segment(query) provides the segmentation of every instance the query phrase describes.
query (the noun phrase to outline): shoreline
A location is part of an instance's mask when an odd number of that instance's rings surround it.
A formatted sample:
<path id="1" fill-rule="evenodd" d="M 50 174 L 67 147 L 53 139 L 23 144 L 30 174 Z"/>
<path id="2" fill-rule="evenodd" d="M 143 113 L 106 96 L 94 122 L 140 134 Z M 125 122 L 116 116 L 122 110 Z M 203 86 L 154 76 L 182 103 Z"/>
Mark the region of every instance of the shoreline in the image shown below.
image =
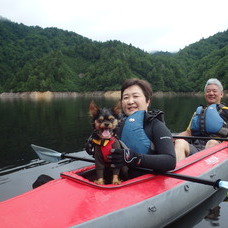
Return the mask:
<path id="1" fill-rule="evenodd" d="M 120 91 L 109 91 L 103 92 L 105 91 L 85 92 L 81 93 L 77 92 L 52 92 L 48 91 L 42 92 L 35 91 L 33 92 L 27 92 L 9 93 L 5 93 L 7 92 L 0 93 L 0 99 L 22 99 L 43 100 L 49 100 L 57 98 L 67 98 L 86 97 L 97 97 L 116 98 L 120 98 Z M 199 92 L 198 93 L 190 92 L 186 93 L 166 92 L 159 91 L 153 93 L 153 97 L 163 97 L 184 96 L 201 96 L 204 94 Z"/>
<path id="2" fill-rule="evenodd" d="M 66 98 L 87 97 L 98 97 L 115 98 L 119 98 L 120 96 L 120 91 L 109 91 L 103 92 L 105 91 L 85 92 L 81 93 L 77 92 L 52 92 L 48 91 L 42 92 L 34 91 L 32 92 L 27 92 L 9 93 L 3 92 L 5 93 L 0 93 L 0 99 L 22 99 L 43 100 L 49 100 L 57 98 Z M 158 91 L 160 92 L 155 92 L 153 93 L 153 97 L 162 97 L 183 96 L 200 96 L 204 95 L 202 93 L 198 93 L 190 92 L 186 93 L 166 92 Z"/>

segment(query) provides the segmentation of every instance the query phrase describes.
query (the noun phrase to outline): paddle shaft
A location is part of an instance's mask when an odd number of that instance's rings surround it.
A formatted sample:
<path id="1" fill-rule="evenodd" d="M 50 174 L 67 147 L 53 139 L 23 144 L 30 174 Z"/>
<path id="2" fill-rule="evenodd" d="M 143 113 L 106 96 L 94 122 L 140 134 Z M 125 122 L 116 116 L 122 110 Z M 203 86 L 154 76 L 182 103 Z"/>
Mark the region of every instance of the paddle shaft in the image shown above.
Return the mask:
<path id="1" fill-rule="evenodd" d="M 79 157 L 72 155 L 64 154 L 64 152 L 61 156 L 62 159 L 67 158 L 71 159 L 84 161 L 88 162 L 95 163 L 95 160 L 93 159 Z"/>
<path id="2" fill-rule="evenodd" d="M 161 175 L 165 176 L 182 180 L 184 180 L 197 183 L 213 186 L 214 188 L 218 188 L 218 184 L 220 180 L 212 181 L 196 177 L 184 175 L 175 173 L 167 172 L 157 172 L 149 169 L 141 168 L 135 168 L 138 170 L 142 171 L 146 173 L 150 173 L 156 175 Z"/>
<path id="3" fill-rule="evenodd" d="M 199 178 L 196 177 L 179 174 L 168 172 L 156 172 L 150 169 L 143 168 L 139 167 L 131 167 L 131 169 L 132 169 L 146 173 L 148 173 L 156 175 L 161 175 L 165 176 L 182 180 L 184 180 L 188 181 L 202 184 L 207 185 L 213 186 L 214 188 L 218 188 L 218 184 L 220 180 L 212 181 Z M 90 159 L 78 157 L 77 156 L 69 155 L 63 153 L 62 156 L 62 158 L 67 158 L 84 161 L 94 163 L 95 161 L 94 159 Z"/>
<path id="4" fill-rule="evenodd" d="M 222 138 L 210 137 L 196 136 L 185 136 L 173 135 L 173 138 L 180 139 L 194 139 L 209 140 L 213 140 L 224 141 L 228 141 L 228 138 Z"/>

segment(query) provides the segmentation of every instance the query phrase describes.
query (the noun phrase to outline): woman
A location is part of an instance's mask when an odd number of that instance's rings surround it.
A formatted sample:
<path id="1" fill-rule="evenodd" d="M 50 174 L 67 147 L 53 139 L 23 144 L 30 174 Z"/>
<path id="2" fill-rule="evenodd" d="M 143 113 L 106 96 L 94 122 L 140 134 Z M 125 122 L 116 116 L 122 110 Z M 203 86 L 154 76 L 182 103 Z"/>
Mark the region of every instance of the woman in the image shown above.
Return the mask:
<path id="1" fill-rule="evenodd" d="M 121 102 L 122 110 L 125 116 L 120 124 L 119 132 L 117 133 L 120 139 L 124 142 L 128 149 L 113 149 L 110 157 L 111 163 L 113 167 L 132 166 L 147 168 L 159 171 L 166 171 L 174 169 L 176 164 L 176 157 L 171 133 L 162 121 L 161 114 L 164 114 L 158 111 L 148 112 L 148 108 L 151 100 L 152 92 L 151 86 L 147 81 L 133 78 L 135 79 L 129 79 L 124 82 L 121 89 Z"/>

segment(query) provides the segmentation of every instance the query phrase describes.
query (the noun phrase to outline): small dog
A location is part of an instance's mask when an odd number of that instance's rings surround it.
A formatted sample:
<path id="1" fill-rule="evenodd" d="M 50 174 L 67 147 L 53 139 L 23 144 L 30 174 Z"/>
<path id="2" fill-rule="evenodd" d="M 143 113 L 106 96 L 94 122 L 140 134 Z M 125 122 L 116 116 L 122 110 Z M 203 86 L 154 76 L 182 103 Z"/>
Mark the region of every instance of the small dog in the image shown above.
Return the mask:
<path id="1" fill-rule="evenodd" d="M 97 178 L 94 182 L 100 185 L 105 184 L 104 176 L 104 172 L 106 168 L 111 169 L 112 171 L 112 184 L 120 184 L 121 182 L 119 178 L 120 170 L 119 168 L 111 168 L 107 157 L 110 153 L 110 149 L 122 148 L 120 143 L 115 136 L 115 130 L 119 122 L 119 117 L 121 113 L 121 108 L 117 105 L 111 109 L 105 108 L 100 108 L 92 101 L 89 107 L 89 112 L 92 118 L 94 131 L 90 139 L 94 146 L 94 155 Z"/>

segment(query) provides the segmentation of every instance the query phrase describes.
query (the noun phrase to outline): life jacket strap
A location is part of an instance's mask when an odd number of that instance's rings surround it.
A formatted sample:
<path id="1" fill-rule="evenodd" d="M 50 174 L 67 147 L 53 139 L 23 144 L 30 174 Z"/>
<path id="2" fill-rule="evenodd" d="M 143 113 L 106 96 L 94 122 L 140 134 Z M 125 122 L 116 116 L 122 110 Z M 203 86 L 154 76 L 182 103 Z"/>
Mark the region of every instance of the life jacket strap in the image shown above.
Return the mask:
<path id="1" fill-rule="evenodd" d="M 200 131 L 202 135 L 206 135 L 205 128 L 205 122 L 206 110 L 203 106 L 199 115 L 199 123 Z"/>
<path id="2" fill-rule="evenodd" d="M 92 139 L 92 142 L 100 146 L 106 146 L 109 142 L 111 139 Z"/>

